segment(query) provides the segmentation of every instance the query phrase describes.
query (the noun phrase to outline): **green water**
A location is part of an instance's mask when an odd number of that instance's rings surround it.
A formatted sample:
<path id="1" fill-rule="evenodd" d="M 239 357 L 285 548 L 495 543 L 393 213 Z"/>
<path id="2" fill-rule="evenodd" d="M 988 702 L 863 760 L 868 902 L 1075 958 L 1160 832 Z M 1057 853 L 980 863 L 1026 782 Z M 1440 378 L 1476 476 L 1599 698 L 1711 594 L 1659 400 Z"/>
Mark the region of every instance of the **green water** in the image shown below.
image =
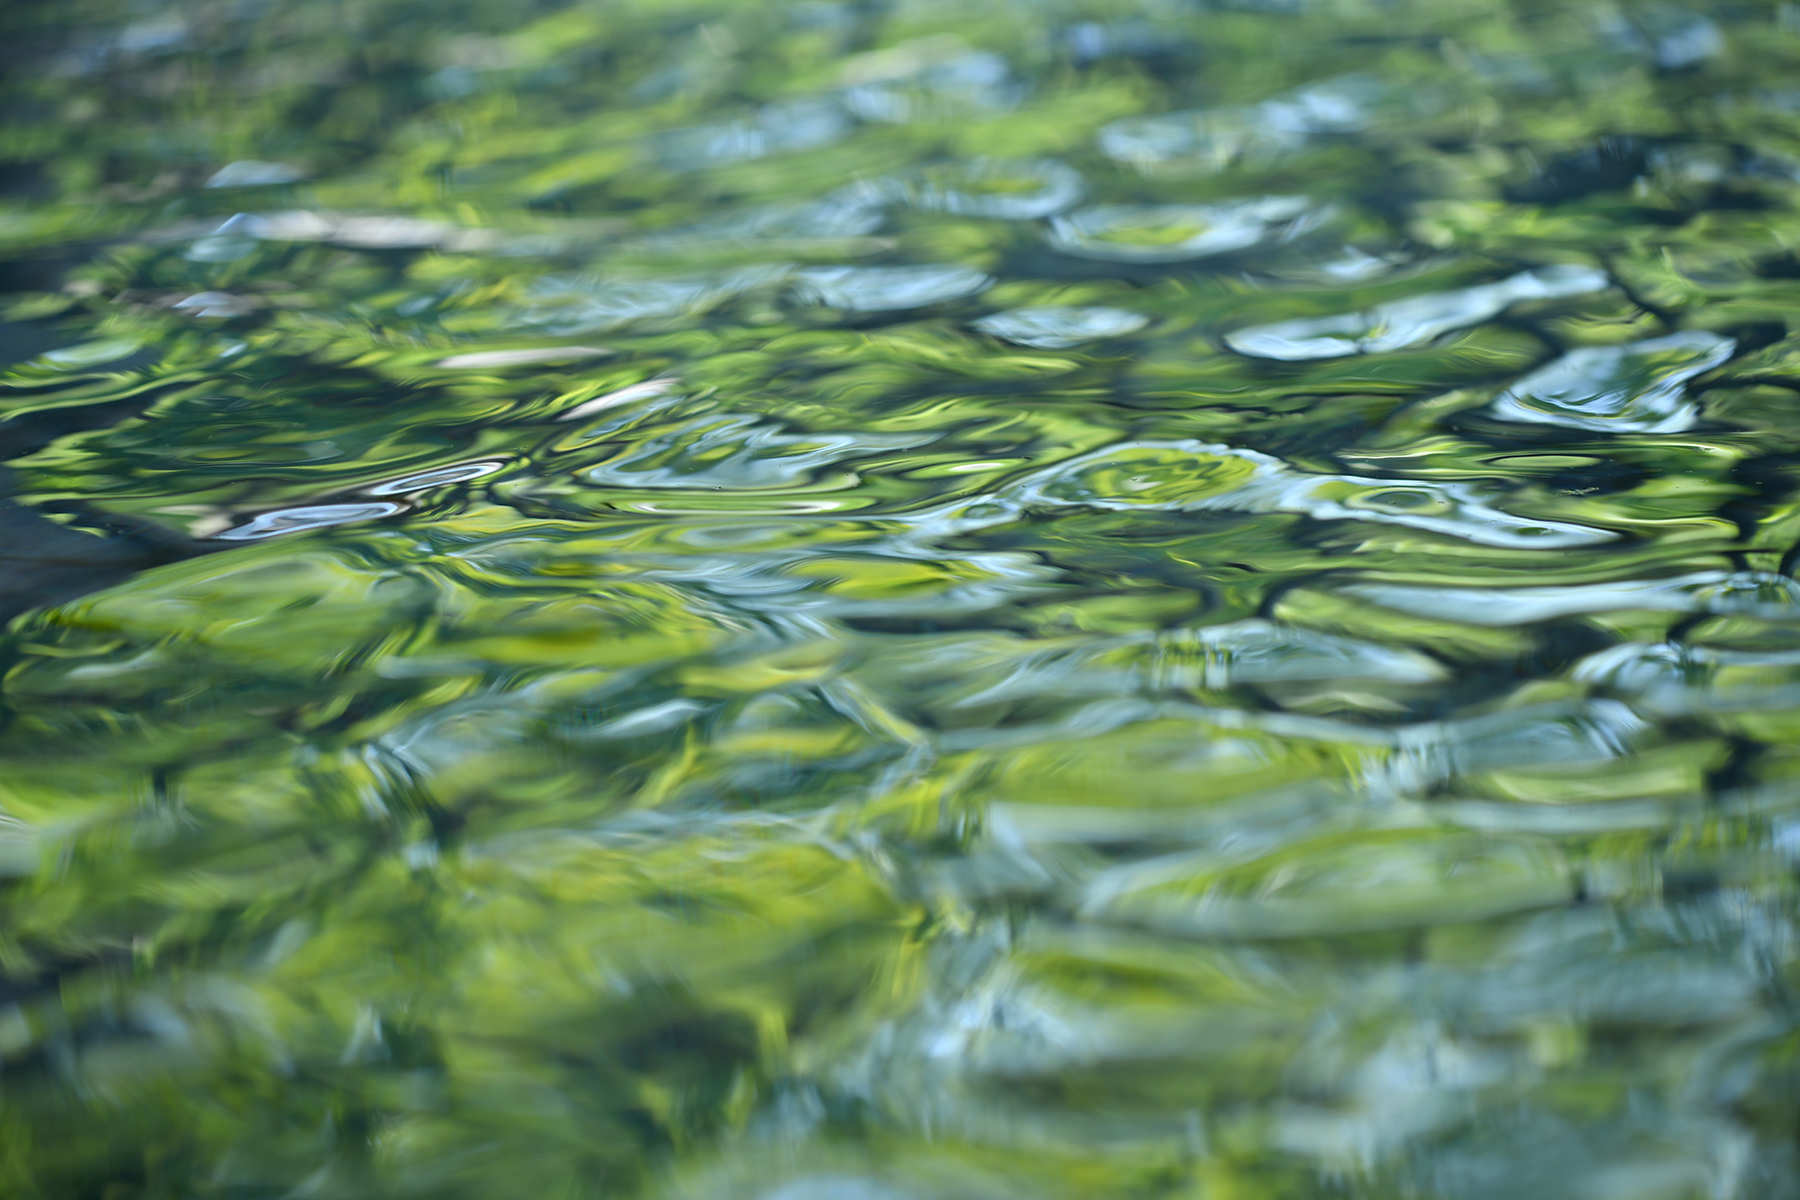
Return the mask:
<path id="1" fill-rule="evenodd" d="M 1792 4 L 1317 0 L 515 4 L 410 0 L 65 1 L 0 14 L 0 460 L 0 1194 L 23 1197 L 694 1197 L 757 1200 L 1436 1198 L 1759 1200 L 1800 1195 L 1800 583 L 1800 9 Z"/>

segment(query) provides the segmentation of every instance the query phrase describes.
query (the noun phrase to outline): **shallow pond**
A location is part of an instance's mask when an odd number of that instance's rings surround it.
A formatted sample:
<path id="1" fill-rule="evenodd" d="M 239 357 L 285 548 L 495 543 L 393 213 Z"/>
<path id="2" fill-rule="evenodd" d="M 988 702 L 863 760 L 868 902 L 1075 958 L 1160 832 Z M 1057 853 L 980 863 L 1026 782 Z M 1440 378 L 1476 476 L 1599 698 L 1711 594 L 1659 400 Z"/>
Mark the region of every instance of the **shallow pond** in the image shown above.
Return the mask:
<path id="1" fill-rule="evenodd" d="M 590 1197 L 919 1200 L 1019 1197 L 1743 1200 L 1800 1195 L 1800 582 L 1800 9 L 1791 4 L 1296 0 L 452 3 L 75 0 L 7 9 L 0 187 L 0 1192 L 41 1197 Z"/>

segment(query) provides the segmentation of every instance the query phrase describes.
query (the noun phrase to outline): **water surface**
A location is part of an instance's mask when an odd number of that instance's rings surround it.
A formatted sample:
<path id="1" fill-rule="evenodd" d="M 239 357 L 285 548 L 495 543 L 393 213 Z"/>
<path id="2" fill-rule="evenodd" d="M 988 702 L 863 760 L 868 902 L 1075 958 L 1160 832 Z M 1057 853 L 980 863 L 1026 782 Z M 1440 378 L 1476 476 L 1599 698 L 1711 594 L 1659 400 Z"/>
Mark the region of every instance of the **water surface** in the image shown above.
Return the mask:
<path id="1" fill-rule="evenodd" d="M 74 0 L 4 13 L 14 57 L 0 130 L 0 657 L 0 1177 L 9 1196 L 527 1196 L 848 1200 L 1121 1197 L 1767 1198 L 1799 1195 L 1800 773 L 1800 332 L 1800 19 L 1792 5 L 1318 0 L 555 4 Z"/>

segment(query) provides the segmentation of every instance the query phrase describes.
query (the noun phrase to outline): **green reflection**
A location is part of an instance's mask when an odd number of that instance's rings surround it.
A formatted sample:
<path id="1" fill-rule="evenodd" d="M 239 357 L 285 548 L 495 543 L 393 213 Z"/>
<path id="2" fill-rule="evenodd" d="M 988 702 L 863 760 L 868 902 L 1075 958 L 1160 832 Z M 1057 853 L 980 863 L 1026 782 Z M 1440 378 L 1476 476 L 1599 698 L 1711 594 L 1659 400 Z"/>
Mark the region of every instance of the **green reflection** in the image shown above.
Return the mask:
<path id="1" fill-rule="evenodd" d="M 624 0 L 603 6 L 357 0 L 295 5 L 79 1 L 0 15 L 22 65 L 0 82 L 0 612 L 0 1191 L 16 1196 L 617 1196 L 840 1200 L 1015 1197 L 1784 1197 L 1795 1190 L 1800 585 L 1795 584 L 1800 25 L 1777 6 L 1221 0 L 796 3 Z"/>

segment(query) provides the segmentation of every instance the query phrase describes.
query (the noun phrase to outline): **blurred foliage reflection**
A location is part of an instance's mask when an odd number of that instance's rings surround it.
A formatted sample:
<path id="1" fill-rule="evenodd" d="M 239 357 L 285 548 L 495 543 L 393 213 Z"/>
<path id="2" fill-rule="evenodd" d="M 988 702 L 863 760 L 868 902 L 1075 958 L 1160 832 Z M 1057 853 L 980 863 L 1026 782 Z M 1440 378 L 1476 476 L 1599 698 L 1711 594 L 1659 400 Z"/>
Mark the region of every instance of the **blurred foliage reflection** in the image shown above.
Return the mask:
<path id="1" fill-rule="evenodd" d="M 0 12 L 15 63 L 0 83 L 0 718 L 0 1192 L 23 1197 L 610 1196 L 847 1200 L 1122 1197 L 1769 1198 L 1800 1196 L 1800 751 L 1800 433 L 1800 10 L 1791 4 L 1477 0 L 912 0 L 532 2 L 63 0 Z"/>

